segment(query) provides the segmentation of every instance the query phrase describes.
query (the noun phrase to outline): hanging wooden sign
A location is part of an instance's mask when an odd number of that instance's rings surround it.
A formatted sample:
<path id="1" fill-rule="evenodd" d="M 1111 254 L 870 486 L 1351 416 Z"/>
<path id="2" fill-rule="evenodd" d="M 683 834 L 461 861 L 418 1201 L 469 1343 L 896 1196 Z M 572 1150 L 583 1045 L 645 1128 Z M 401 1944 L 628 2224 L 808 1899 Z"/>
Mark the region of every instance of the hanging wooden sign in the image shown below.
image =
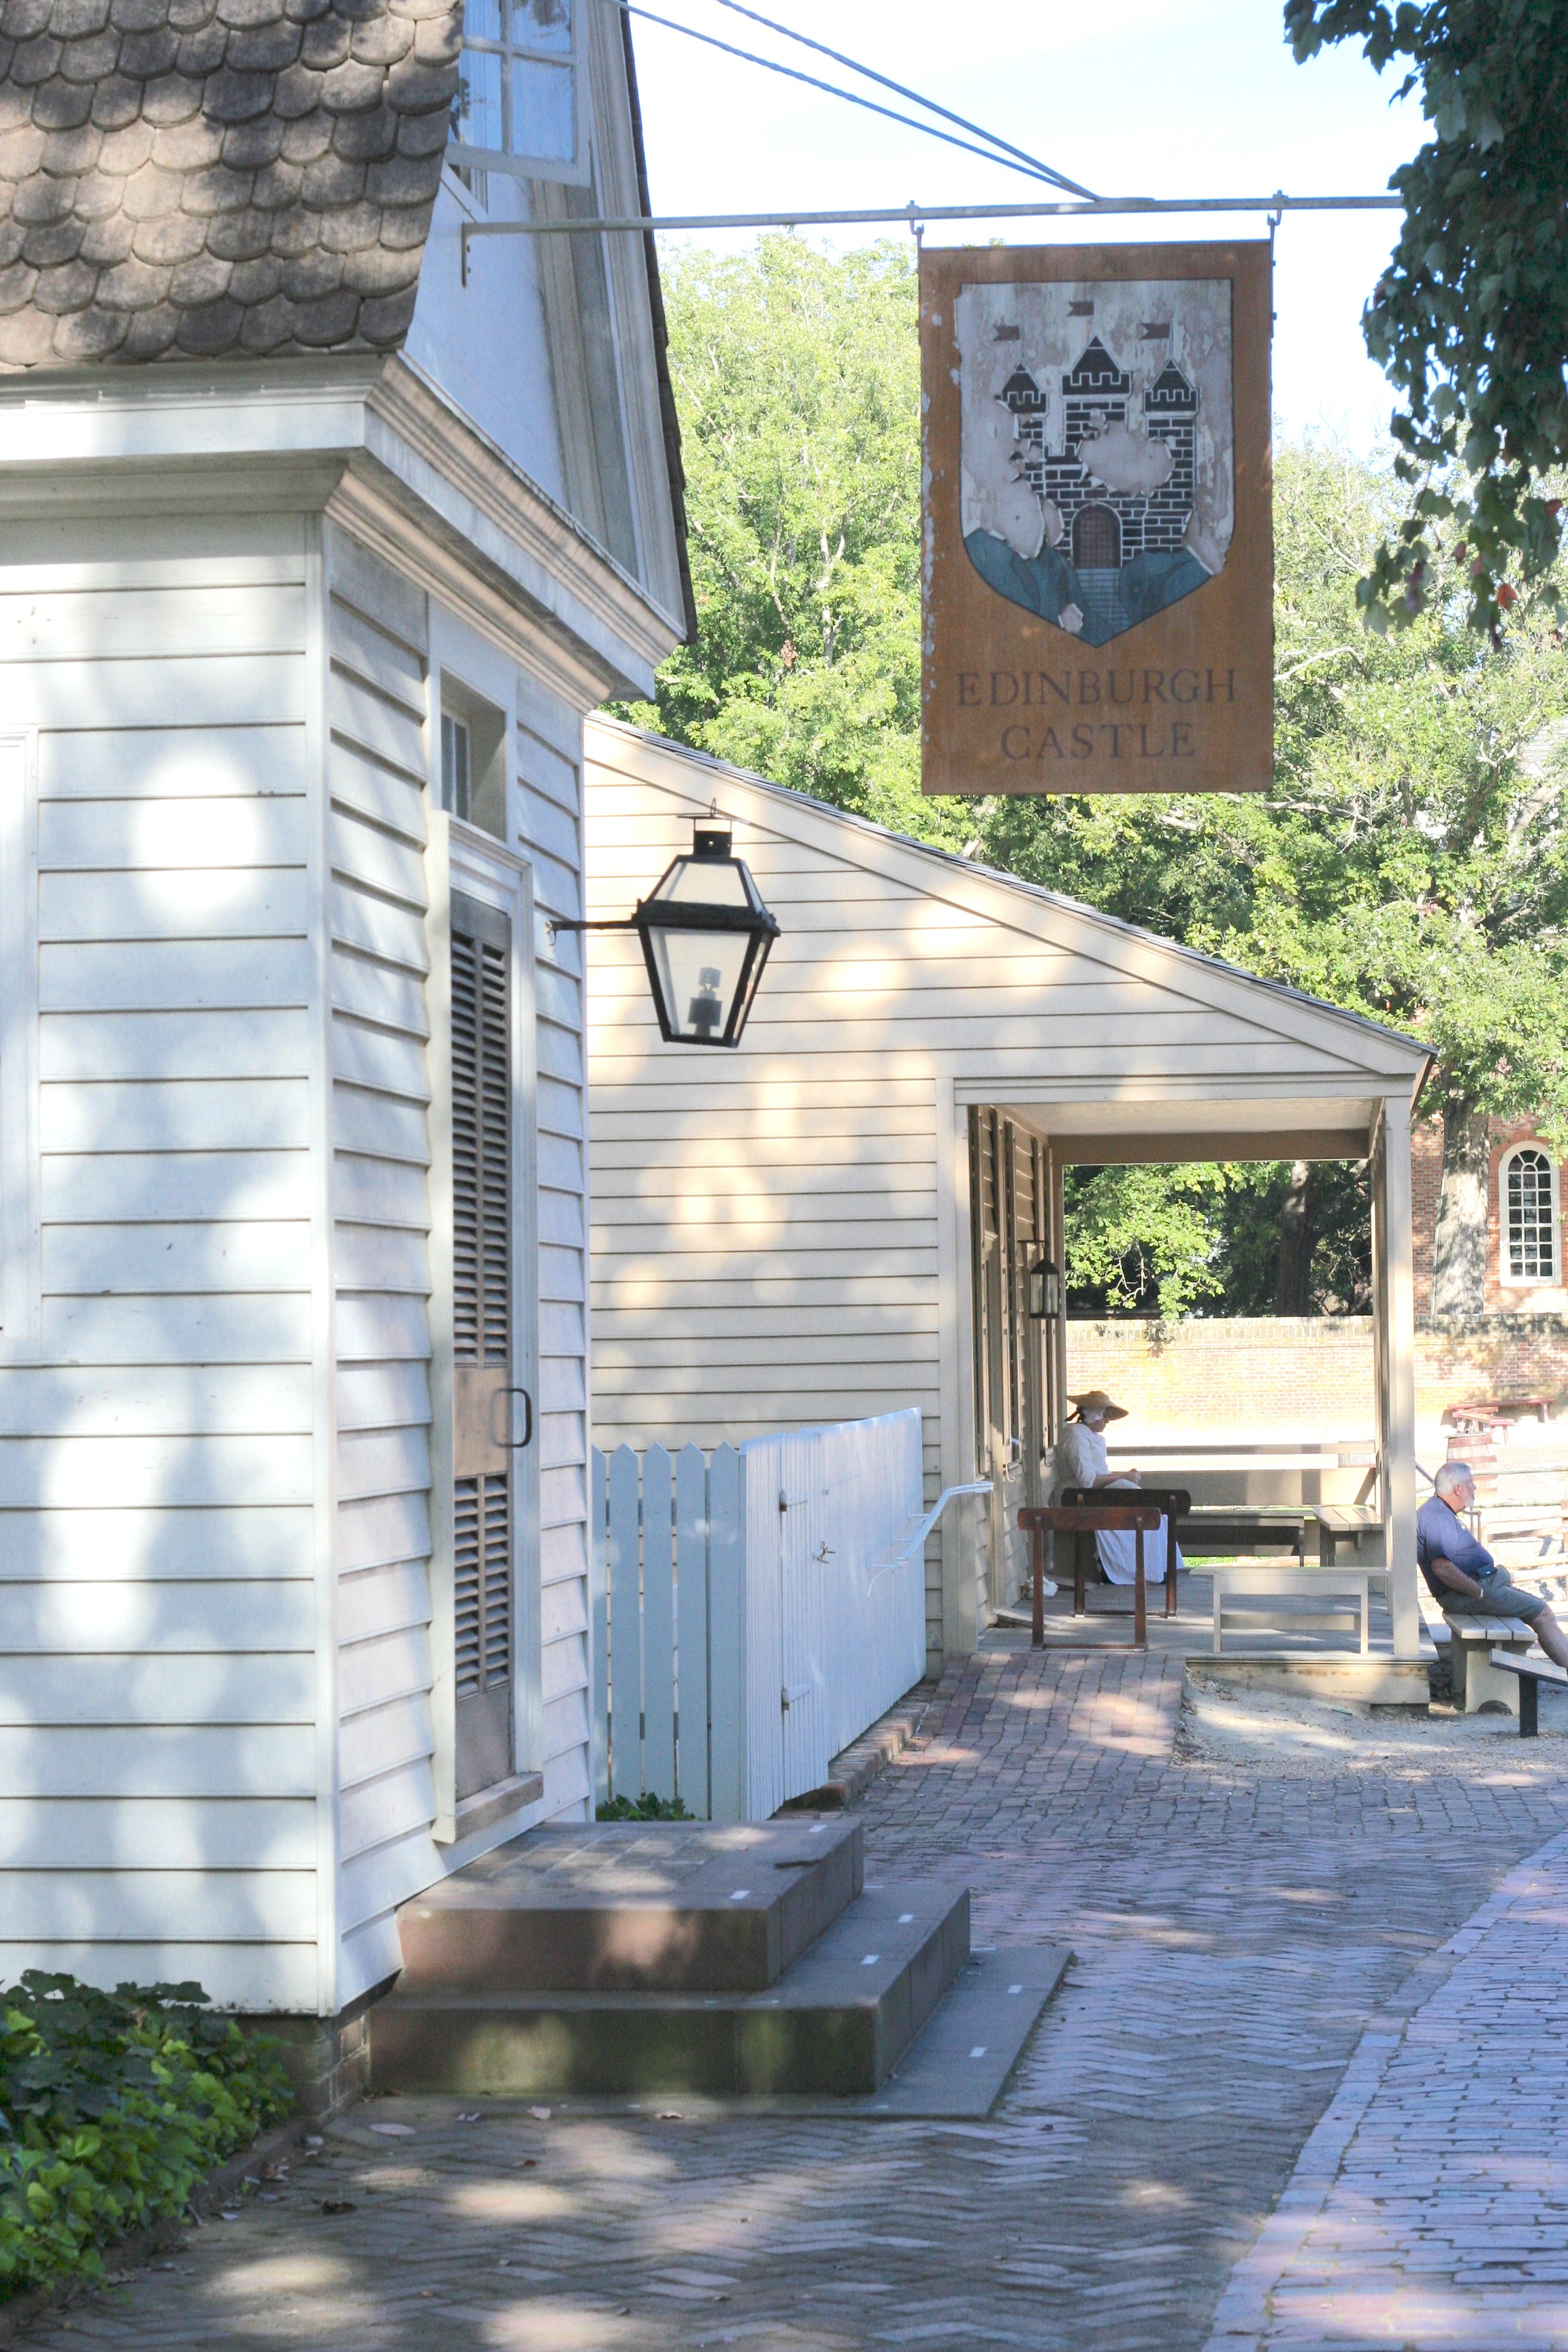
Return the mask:
<path id="1" fill-rule="evenodd" d="M 1221 245 L 922 251 L 921 282 L 925 482 L 922 784 L 928 793 L 1259 791 L 1271 782 L 1273 667 L 1270 396 L 1271 259 L 1267 241 Z"/>

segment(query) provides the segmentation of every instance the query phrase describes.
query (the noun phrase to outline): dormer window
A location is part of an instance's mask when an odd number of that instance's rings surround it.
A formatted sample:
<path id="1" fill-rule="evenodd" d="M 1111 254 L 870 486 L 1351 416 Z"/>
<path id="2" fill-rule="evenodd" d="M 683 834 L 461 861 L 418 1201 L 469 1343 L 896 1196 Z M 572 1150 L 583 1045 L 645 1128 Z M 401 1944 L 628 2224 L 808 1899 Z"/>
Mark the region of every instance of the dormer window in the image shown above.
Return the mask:
<path id="1" fill-rule="evenodd" d="M 504 171 L 515 176 L 586 184 L 589 173 L 584 120 L 584 64 L 579 48 L 584 0 L 466 0 L 459 86 L 454 105 L 448 160 L 459 167 Z"/>
<path id="2" fill-rule="evenodd" d="M 1515 1286 L 1555 1286 L 1559 1278 L 1558 1208 L 1555 1168 L 1548 1151 L 1539 1144 L 1524 1144 L 1506 1154 L 1500 1171 L 1502 1283 Z"/>

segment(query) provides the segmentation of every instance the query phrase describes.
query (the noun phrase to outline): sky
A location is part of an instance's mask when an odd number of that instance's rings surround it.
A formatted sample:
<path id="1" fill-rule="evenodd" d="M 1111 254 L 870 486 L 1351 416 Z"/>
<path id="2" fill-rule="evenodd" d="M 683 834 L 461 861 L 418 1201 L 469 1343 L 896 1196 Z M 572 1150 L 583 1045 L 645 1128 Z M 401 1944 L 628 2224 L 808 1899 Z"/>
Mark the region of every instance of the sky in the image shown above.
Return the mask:
<path id="1" fill-rule="evenodd" d="M 1374 194 L 1422 142 L 1426 129 L 1415 100 L 1391 103 L 1397 76 L 1377 77 L 1352 43 L 1299 68 L 1283 40 L 1279 0 L 753 0 L 763 13 L 863 60 L 1017 144 L 1101 195 Z M 633 20 L 655 215 L 1026 201 L 1035 183 L 835 99 L 731 58 L 644 20 Z M 1392 247 L 1396 214 L 1285 215 L 1277 241 L 1274 409 L 1287 436 L 1326 432 L 1369 450 L 1384 438 L 1393 397 L 1361 340 L 1360 310 Z M 1083 222 L 933 225 L 927 241 L 1047 243 L 1267 235 L 1264 215 Z M 658 13 L 899 105 L 902 102 L 709 0 L 648 0 Z M 830 234 L 843 245 L 902 232 L 848 227 Z M 667 240 L 744 246 L 742 235 Z"/>

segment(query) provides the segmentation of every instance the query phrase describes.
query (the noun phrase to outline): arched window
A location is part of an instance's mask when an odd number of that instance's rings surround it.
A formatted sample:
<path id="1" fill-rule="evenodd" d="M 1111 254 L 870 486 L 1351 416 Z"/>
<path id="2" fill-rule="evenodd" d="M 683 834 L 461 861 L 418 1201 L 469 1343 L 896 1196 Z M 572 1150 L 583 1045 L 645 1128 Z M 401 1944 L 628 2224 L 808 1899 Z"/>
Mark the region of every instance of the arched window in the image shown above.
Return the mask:
<path id="1" fill-rule="evenodd" d="M 1553 1285 L 1559 1278 L 1556 1181 L 1553 1161 L 1547 1150 L 1538 1144 L 1525 1144 L 1507 1153 L 1499 1173 L 1502 1227 L 1500 1276 L 1505 1284 L 1522 1286 Z"/>

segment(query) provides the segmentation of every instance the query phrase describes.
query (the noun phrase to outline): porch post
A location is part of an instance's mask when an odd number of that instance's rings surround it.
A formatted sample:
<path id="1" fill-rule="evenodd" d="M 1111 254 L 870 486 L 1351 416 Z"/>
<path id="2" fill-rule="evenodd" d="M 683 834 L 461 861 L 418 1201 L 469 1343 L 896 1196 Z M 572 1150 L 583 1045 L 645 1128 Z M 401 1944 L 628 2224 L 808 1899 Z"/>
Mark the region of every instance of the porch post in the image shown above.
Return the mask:
<path id="1" fill-rule="evenodd" d="M 1420 1633 L 1415 1550 L 1415 1352 L 1411 1179 L 1411 1118 L 1408 1100 L 1391 1097 L 1384 1101 L 1373 1153 L 1373 1303 L 1377 1346 L 1379 1444 L 1386 1558 L 1389 1565 L 1394 1654 L 1405 1658 L 1419 1655 Z"/>
<path id="2" fill-rule="evenodd" d="M 1067 1365 L 1065 1302 L 1067 1281 L 1065 1227 L 1065 1171 L 1053 1143 L 1048 1159 L 1048 1249 L 1053 1260 L 1061 1271 L 1064 1311 L 1052 1323 L 1050 1339 L 1054 1360 L 1054 1380 L 1048 1442 L 1053 1449 L 1059 1441 L 1066 1418 L 1066 1391 Z"/>

